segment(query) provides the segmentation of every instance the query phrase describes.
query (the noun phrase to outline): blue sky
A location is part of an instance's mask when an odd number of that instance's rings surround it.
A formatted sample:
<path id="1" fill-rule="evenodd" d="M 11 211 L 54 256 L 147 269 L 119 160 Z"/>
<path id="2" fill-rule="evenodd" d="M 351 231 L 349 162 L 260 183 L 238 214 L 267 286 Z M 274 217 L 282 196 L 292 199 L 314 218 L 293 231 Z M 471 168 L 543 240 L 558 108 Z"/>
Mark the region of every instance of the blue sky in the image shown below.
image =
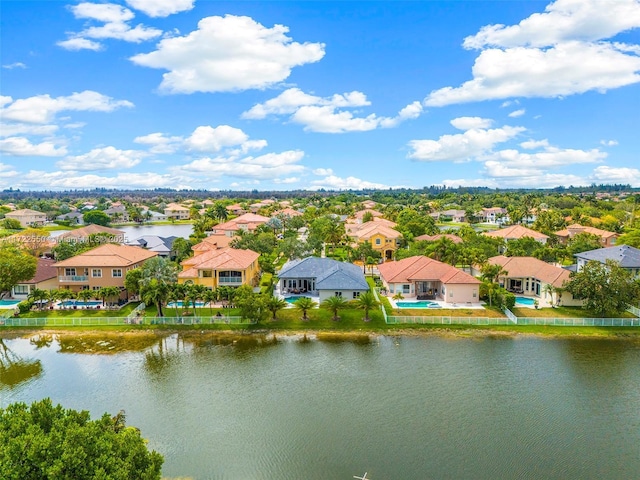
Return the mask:
<path id="1" fill-rule="evenodd" d="M 1 1 L 0 40 L 0 189 L 152 188 L 157 187 L 247 190 L 340 189 L 405 187 L 416 188 L 433 185 L 543 188 L 596 183 L 626 183 L 640 187 L 640 0 L 475 1 L 303 2 L 276 1 L 130 0 L 116 2 L 10 1 Z"/>

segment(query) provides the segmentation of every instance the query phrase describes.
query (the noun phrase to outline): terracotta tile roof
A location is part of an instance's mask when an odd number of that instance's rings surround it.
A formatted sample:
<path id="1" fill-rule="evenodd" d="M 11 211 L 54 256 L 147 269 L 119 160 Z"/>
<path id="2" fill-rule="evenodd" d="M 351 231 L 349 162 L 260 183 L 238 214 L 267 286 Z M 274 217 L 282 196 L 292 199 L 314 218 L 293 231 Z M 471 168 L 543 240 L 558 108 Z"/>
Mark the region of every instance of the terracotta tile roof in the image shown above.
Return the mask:
<path id="1" fill-rule="evenodd" d="M 250 230 L 255 229 L 256 227 L 269 221 L 270 219 L 261 215 L 250 213 L 246 213 L 236 218 L 214 226 L 211 228 L 216 231 L 236 231 L 240 229 L 240 225 L 246 225 L 247 229 Z"/>
<path id="2" fill-rule="evenodd" d="M 515 225 L 509 227 L 489 232 L 484 232 L 484 235 L 494 237 L 503 238 L 508 240 L 513 239 L 518 239 L 526 237 L 530 237 L 537 240 L 542 239 L 548 239 L 549 237 L 544 234 L 519 225 Z"/>
<path id="3" fill-rule="evenodd" d="M 381 277 L 388 283 L 403 283 L 417 281 L 422 281 L 437 280 L 447 284 L 477 284 L 482 283 L 478 279 L 450 265 L 438 261 L 425 256 L 414 256 L 399 261 L 387 262 L 378 266 Z"/>
<path id="4" fill-rule="evenodd" d="M 552 285 L 556 287 L 560 287 L 569 279 L 570 273 L 568 270 L 547 263 L 533 257 L 508 257 L 501 255 L 487 259 L 490 264 L 501 265 L 508 274 L 507 276 L 511 278 L 522 278 L 531 277 Z"/>
<path id="5" fill-rule="evenodd" d="M 45 213 L 37 211 L 30 209 L 21 209 L 19 210 L 15 210 L 8 213 L 4 215 L 10 217 L 31 216 L 42 216 L 46 215 Z"/>
<path id="6" fill-rule="evenodd" d="M 125 239 L 125 232 L 123 231 L 112 228 L 94 224 L 91 224 L 84 227 L 70 231 L 60 235 L 57 239 L 75 239 L 86 238 L 94 234 L 105 234 L 114 236 L 121 237 L 123 243 Z"/>
<path id="7" fill-rule="evenodd" d="M 349 226 L 348 234 L 360 240 L 366 240 L 375 235 L 381 235 L 386 238 L 393 239 L 401 238 L 402 234 L 395 230 L 377 222 L 367 222 L 363 224 L 350 224 L 356 226 L 353 228 Z"/>
<path id="8" fill-rule="evenodd" d="M 57 269 L 55 265 L 55 260 L 46 258 L 38 258 L 38 260 L 36 272 L 33 278 L 27 281 L 20 283 L 25 284 L 37 284 L 43 281 L 58 277 L 57 276 Z"/>
<path id="9" fill-rule="evenodd" d="M 616 237 L 619 235 L 617 233 L 611 232 L 593 227 L 587 226 L 582 226 L 578 224 L 574 224 L 569 226 L 562 230 L 555 232 L 555 235 L 561 237 L 571 237 L 578 234 L 583 233 L 587 233 L 595 235 L 604 238 Z"/>
<path id="10" fill-rule="evenodd" d="M 372 213 L 370 214 L 374 217 L 381 217 L 384 215 L 380 212 L 370 208 L 366 208 L 366 209 L 356 212 L 354 216 L 357 219 L 361 219 L 368 213 Z"/>
<path id="11" fill-rule="evenodd" d="M 428 235 L 422 235 L 414 238 L 414 240 L 419 241 L 431 241 L 431 242 L 440 240 L 442 238 L 447 238 L 453 242 L 458 244 L 463 242 L 462 238 L 452 234 L 437 234 L 432 236 Z"/>
<path id="12" fill-rule="evenodd" d="M 281 215 L 293 217 L 303 215 L 302 213 L 298 211 L 288 207 L 274 213 L 274 216 L 278 216 Z"/>
<path id="13" fill-rule="evenodd" d="M 215 235 L 211 235 L 205 238 L 199 243 L 192 247 L 193 252 L 203 252 L 217 249 L 221 248 L 228 247 L 233 238 L 223 234 L 217 234 Z"/>
<path id="14" fill-rule="evenodd" d="M 228 247 L 208 251 L 187 259 L 180 264 L 186 269 L 178 275 L 181 278 L 197 276 L 198 270 L 243 270 L 249 267 L 259 258 L 259 254 L 250 250 L 235 249 Z M 192 270 L 197 272 L 194 276 Z"/>
<path id="15" fill-rule="evenodd" d="M 156 256 L 157 252 L 152 252 L 139 247 L 125 245 L 105 244 L 81 254 L 56 263 L 56 267 L 123 267 L 130 266 Z"/>

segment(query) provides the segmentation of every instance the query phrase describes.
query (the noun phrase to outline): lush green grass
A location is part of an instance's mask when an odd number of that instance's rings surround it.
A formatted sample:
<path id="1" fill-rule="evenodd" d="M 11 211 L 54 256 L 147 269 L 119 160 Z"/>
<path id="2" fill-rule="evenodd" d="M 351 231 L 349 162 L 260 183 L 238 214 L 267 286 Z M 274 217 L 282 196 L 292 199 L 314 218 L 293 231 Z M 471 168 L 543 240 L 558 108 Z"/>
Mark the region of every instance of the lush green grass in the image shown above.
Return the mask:
<path id="1" fill-rule="evenodd" d="M 525 308 L 513 308 L 512 311 L 516 316 L 521 317 L 550 318 L 600 318 L 600 316 L 593 313 L 580 307 L 561 307 L 549 308 L 541 308 L 537 309 Z M 634 318 L 634 315 L 628 312 L 623 312 L 616 318 Z"/>
<path id="2" fill-rule="evenodd" d="M 32 311 L 24 314 L 20 314 L 20 318 L 40 318 L 59 317 L 68 318 L 91 317 L 125 317 L 133 311 L 138 304 L 134 303 L 126 305 L 122 308 L 117 310 L 101 309 L 97 310 L 93 309 L 72 309 L 39 310 L 34 308 Z"/>

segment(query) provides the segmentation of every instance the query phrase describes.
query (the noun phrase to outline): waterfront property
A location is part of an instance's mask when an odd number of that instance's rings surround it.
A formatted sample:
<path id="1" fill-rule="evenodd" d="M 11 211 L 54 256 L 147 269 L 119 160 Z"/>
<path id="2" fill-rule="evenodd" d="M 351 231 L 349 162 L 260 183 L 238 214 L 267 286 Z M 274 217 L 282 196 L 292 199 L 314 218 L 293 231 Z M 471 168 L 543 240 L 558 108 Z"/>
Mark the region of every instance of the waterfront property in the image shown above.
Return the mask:
<path id="1" fill-rule="evenodd" d="M 11 219 L 19 221 L 22 227 L 37 226 L 43 226 L 46 222 L 46 214 L 41 212 L 30 209 L 21 209 L 6 213 L 5 218 Z"/>
<path id="2" fill-rule="evenodd" d="M 191 283 L 205 286 L 212 289 L 222 286 L 237 287 L 244 285 L 257 285 L 259 270 L 258 260 L 260 255 L 252 250 L 225 248 L 215 248 L 200 252 L 193 250 L 196 254 L 182 262 L 183 270 L 178 276 L 178 283 Z"/>
<path id="3" fill-rule="evenodd" d="M 110 244 L 105 244 L 98 247 L 55 264 L 58 276 L 58 287 L 69 289 L 75 292 L 82 290 L 99 290 L 105 287 L 118 287 L 124 292 L 124 281 L 127 271 L 140 267 L 150 258 L 157 256 L 157 253 L 133 246 Z"/>
<path id="4" fill-rule="evenodd" d="M 488 263 L 502 266 L 505 273 L 501 274 L 498 279 L 500 285 L 509 291 L 519 295 L 534 297 L 542 308 L 560 304 L 567 306 L 582 306 L 583 300 L 574 299 L 571 293 L 562 290 L 565 283 L 569 280 L 570 274 L 568 270 L 547 263 L 533 257 L 508 257 L 500 255 L 488 259 Z"/>
<path id="5" fill-rule="evenodd" d="M 308 257 L 287 262 L 278 273 L 279 280 L 277 290 L 283 295 L 307 293 L 312 296 L 318 296 L 320 301 L 333 296 L 340 296 L 348 300 L 358 298 L 361 293 L 370 290 L 361 268 L 352 264 L 328 258 Z"/>
<path id="6" fill-rule="evenodd" d="M 399 261 L 387 262 L 378 266 L 381 279 L 385 288 L 390 296 L 400 294 L 404 297 L 422 300 L 438 300 L 448 304 L 479 304 L 479 286 L 481 282 L 476 278 L 452 266 L 424 256 L 414 256 Z"/>
<path id="7" fill-rule="evenodd" d="M 26 281 L 21 282 L 15 285 L 11 290 L 11 294 L 12 298 L 23 300 L 27 298 L 32 291 L 36 289 L 45 290 L 52 290 L 58 288 L 58 275 L 54 260 L 47 258 L 38 258 L 37 268 L 34 277 Z"/>

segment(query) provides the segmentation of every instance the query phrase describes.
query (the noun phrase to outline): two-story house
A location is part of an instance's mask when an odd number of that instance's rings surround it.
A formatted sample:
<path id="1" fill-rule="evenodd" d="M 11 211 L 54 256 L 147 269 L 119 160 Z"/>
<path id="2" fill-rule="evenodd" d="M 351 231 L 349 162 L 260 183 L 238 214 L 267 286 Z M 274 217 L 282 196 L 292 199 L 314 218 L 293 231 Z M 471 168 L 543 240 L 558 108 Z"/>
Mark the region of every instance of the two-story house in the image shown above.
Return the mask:
<path id="1" fill-rule="evenodd" d="M 81 254 L 56 263 L 58 279 L 58 289 L 69 289 L 75 292 L 82 290 L 98 290 L 104 287 L 117 287 L 124 291 L 124 279 L 128 271 L 142 266 L 148 259 L 157 256 L 157 252 L 152 252 L 139 247 L 111 244 L 105 244 Z"/>
<path id="2" fill-rule="evenodd" d="M 5 214 L 5 218 L 13 219 L 19 221 L 22 227 L 37 226 L 43 226 L 46 222 L 46 214 L 41 212 L 30 209 L 20 209 Z"/>
<path id="3" fill-rule="evenodd" d="M 183 271 L 178 274 L 178 284 L 191 283 L 204 286 L 212 289 L 223 286 L 236 287 L 243 285 L 253 285 L 257 284 L 259 273 L 258 253 L 250 250 L 236 249 L 227 247 L 204 250 L 194 250 L 195 256 L 182 261 Z"/>
<path id="4" fill-rule="evenodd" d="M 360 224 L 350 224 L 347 230 L 347 234 L 357 243 L 369 242 L 374 250 L 379 251 L 383 259 L 388 260 L 393 259 L 395 251 L 399 248 L 402 237 L 401 233 L 387 226 L 380 222 L 373 221 Z"/>

